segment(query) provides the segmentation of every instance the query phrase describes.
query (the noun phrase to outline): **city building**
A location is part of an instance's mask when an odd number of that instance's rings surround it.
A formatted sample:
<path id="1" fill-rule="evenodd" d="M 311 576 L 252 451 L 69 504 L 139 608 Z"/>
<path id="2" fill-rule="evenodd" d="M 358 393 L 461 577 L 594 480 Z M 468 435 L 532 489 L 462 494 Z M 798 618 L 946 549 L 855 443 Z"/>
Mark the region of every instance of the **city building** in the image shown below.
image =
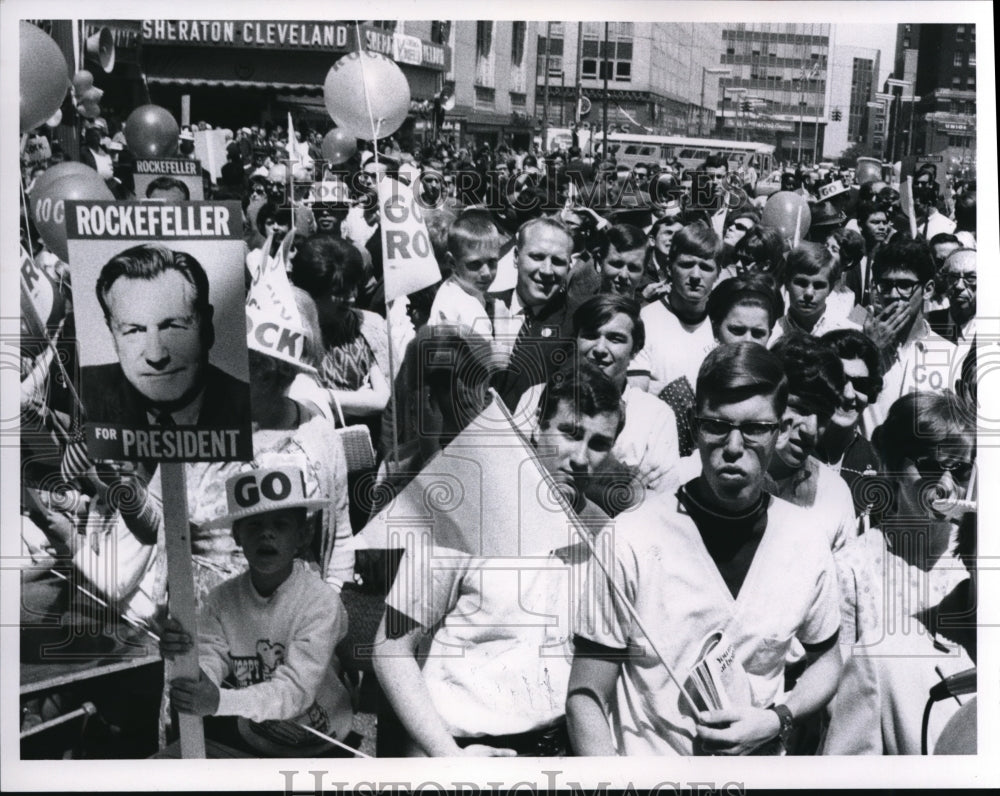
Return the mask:
<path id="1" fill-rule="evenodd" d="M 882 157 L 882 143 L 876 148 L 873 144 L 869 118 L 873 112 L 868 103 L 874 102 L 877 90 L 881 55 L 880 51 L 843 44 L 835 39 L 832 48 L 829 73 L 827 105 L 828 109 L 822 154 L 825 159 L 833 160 L 850 147 L 856 146 L 859 155 Z"/>
<path id="2" fill-rule="evenodd" d="M 549 126 L 569 126 L 576 121 L 579 94 L 583 96 L 581 124 L 596 130 L 603 129 L 606 102 L 607 123 L 610 129 L 626 132 L 708 136 L 714 126 L 717 90 L 718 44 L 722 26 L 712 23 L 610 22 L 538 22 L 537 48 L 536 113 Z"/>
<path id="3" fill-rule="evenodd" d="M 971 24 L 902 24 L 898 26 L 894 74 L 886 89 L 893 97 L 889 104 L 887 150 L 898 159 L 902 156 L 931 157 L 944 163 L 946 171 L 959 171 L 973 167 L 976 160 L 976 25 Z M 914 98 L 906 103 L 908 95 Z"/>
<path id="4" fill-rule="evenodd" d="M 453 57 L 444 78 L 444 95 L 450 98 L 441 128 L 443 133 L 456 143 L 472 147 L 487 143 L 494 148 L 503 141 L 520 148 L 529 148 L 535 126 L 535 102 L 536 22 L 493 20 L 461 20 L 429 23 L 448 45 Z"/>
<path id="5" fill-rule="evenodd" d="M 814 162 L 816 153 L 825 151 L 824 138 L 827 117 L 827 87 L 830 64 L 830 25 L 807 23 L 736 23 L 723 26 L 719 65 L 730 73 L 718 77 L 719 93 L 715 130 L 716 136 L 758 141 L 775 144 L 775 157 L 780 160 Z"/>

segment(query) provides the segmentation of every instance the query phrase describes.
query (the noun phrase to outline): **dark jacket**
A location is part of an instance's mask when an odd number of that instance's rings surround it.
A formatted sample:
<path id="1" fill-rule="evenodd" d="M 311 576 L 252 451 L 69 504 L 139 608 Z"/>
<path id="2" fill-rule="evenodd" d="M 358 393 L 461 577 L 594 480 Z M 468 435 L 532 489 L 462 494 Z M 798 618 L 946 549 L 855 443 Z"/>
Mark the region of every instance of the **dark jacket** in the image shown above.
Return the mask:
<path id="1" fill-rule="evenodd" d="M 149 427 L 150 423 L 147 414 L 150 404 L 127 380 L 118 362 L 81 368 L 82 395 L 88 422 L 138 428 Z M 231 376 L 210 364 L 206 371 L 205 388 L 198 423 L 199 428 L 238 428 L 248 426 L 250 414 L 249 385 Z"/>

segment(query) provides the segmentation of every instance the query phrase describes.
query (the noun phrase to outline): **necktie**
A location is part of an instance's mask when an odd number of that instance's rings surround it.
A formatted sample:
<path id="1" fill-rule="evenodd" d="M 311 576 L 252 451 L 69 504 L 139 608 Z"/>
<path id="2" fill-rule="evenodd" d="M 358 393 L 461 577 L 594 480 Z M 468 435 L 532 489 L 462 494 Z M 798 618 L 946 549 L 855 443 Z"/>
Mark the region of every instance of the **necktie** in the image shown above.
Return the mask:
<path id="1" fill-rule="evenodd" d="M 176 424 L 170 412 L 160 411 L 156 413 L 156 424 L 160 426 L 169 428 L 176 427 Z"/>

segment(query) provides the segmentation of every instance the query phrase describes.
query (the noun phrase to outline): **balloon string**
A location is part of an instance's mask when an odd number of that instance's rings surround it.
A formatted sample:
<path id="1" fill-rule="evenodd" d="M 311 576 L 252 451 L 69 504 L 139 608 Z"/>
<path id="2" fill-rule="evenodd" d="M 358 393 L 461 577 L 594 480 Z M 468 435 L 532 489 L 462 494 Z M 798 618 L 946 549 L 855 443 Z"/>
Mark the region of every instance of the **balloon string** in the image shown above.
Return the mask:
<path id="1" fill-rule="evenodd" d="M 38 316 L 29 292 L 27 304 L 36 317 L 37 327 L 41 332 L 48 347 L 54 355 L 54 360 L 62 375 L 68 391 L 76 406 L 82 409 L 83 404 L 71 380 L 59 355 L 54 342 L 47 332 L 44 321 Z M 28 212 L 28 199 L 24 184 L 23 172 L 20 176 L 19 184 L 21 195 L 22 205 L 26 226 L 26 238 L 28 245 L 27 251 L 33 268 L 38 269 L 34 255 L 31 240 L 31 230 Z M 24 276 L 21 274 L 21 291 L 27 291 Z"/>
<path id="2" fill-rule="evenodd" d="M 381 127 L 381 119 L 377 124 L 372 111 L 366 72 L 363 56 L 365 52 L 362 46 L 360 27 L 360 22 L 356 20 L 356 36 L 358 41 L 359 53 L 359 63 L 361 67 L 362 79 L 362 84 L 365 100 L 367 110 L 372 131 L 372 136 L 376 167 L 376 176 L 378 172 L 378 149 L 377 145 L 379 128 Z"/>

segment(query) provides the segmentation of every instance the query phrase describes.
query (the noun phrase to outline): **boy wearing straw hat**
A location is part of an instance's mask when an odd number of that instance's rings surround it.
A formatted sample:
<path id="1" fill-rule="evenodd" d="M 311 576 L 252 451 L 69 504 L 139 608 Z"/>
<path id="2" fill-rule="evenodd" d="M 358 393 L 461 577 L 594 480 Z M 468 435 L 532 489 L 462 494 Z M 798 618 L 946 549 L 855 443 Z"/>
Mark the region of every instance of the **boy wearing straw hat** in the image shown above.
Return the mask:
<path id="1" fill-rule="evenodd" d="M 236 717 L 235 729 L 231 720 L 209 724 L 209 730 L 230 745 L 247 747 L 262 756 L 313 756 L 327 753 L 331 746 L 305 727 L 341 740 L 351 727 L 352 715 L 349 694 L 339 678 L 339 665 L 333 650 L 347 632 L 347 616 L 339 597 L 297 555 L 312 536 L 306 513 L 322 507 L 325 501 L 306 498 L 303 474 L 297 467 L 249 470 L 230 477 L 226 483 L 228 514 L 214 523 L 230 526 L 249 563 L 249 570 L 221 584 L 207 596 L 199 616 L 200 679 L 176 678 L 170 682 L 170 700 L 178 711 L 203 716 Z M 162 636 L 160 649 L 166 659 L 187 652 L 194 643 L 190 634 L 171 618 Z"/>
<path id="2" fill-rule="evenodd" d="M 577 755 L 634 755 L 749 754 L 788 739 L 798 720 L 819 710 L 834 695 L 842 665 L 837 640 L 840 622 L 839 593 L 833 559 L 825 534 L 805 532 L 817 519 L 806 510 L 765 494 L 763 477 L 783 431 L 781 420 L 789 388 L 780 360 L 760 345 L 745 342 L 720 346 L 707 356 L 697 379 L 695 413 L 696 440 L 702 467 L 701 475 L 681 487 L 672 501 L 649 501 L 633 513 L 623 514 L 595 543 L 599 551 L 609 543 L 614 553 L 590 558 L 574 641 L 574 660 L 568 688 L 567 715 L 571 744 Z M 785 694 L 785 662 L 795 639 L 805 648 L 807 665 L 794 687 Z M 709 689 L 695 672 L 696 664 L 706 658 L 715 666 Z"/>

